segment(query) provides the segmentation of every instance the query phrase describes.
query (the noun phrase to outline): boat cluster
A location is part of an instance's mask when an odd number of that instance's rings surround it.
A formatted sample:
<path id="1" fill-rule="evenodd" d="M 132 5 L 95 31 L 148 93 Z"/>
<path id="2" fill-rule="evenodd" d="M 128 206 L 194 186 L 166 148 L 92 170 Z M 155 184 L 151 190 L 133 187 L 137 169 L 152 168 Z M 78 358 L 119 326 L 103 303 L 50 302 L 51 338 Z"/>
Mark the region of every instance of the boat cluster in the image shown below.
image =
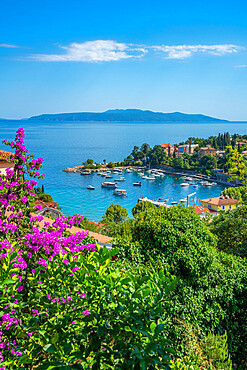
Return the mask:
<path id="1" fill-rule="evenodd" d="M 105 181 L 101 183 L 101 187 L 104 188 L 113 189 L 113 194 L 119 196 L 127 196 L 127 193 L 125 189 L 119 189 L 118 187 L 118 183 L 121 182 L 125 181 L 125 177 L 121 176 L 124 172 L 120 169 L 114 169 L 113 171 L 107 170 L 102 170 L 102 169 L 97 171 L 97 175 L 103 177 L 104 177 Z M 86 175 L 90 175 L 92 172 L 88 170 L 86 170 L 81 172 L 81 175 L 86 176 Z M 140 186 L 142 185 L 140 181 L 138 181 L 133 183 L 133 186 Z M 131 173 L 136 170 L 132 169 L 125 169 L 126 173 Z M 94 186 L 90 185 L 88 185 L 87 189 L 90 190 L 94 190 L 95 188 Z M 118 177 L 111 181 L 107 180 L 113 178 L 112 174 L 113 175 L 118 175 Z"/>
<path id="2" fill-rule="evenodd" d="M 205 181 L 203 180 L 199 181 L 198 179 L 194 179 L 191 177 L 182 177 L 182 180 L 185 181 L 181 183 L 180 186 L 186 187 L 191 185 L 192 186 L 195 188 L 197 188 L 201 183 L 201 185 L 210 187 L 214 185 L 217 185 L 217 183 L 213 182 Z M 198 180 L 198 182 L 195 182 L 195 180 Z"/>

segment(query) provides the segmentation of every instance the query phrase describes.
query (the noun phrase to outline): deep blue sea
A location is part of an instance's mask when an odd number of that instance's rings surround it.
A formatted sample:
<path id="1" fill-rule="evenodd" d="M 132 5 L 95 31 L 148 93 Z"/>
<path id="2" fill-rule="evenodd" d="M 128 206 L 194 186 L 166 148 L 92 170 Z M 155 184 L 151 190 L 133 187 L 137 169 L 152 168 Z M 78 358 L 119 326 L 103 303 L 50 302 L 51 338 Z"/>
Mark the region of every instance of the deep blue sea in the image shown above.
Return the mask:
<path id="1" fill-rule="evenodd" d="M 79 165 L 87 159 L 91 158 L 98 162 L 121 160 L 129 154 L 135 145 L 140 146 L 144 141 L 152 145 L 166 143 L 178 143 L 185 140 L 190 136 L 199 137 L 207 137 L 211 135 L 216 135 L 220 132 L 247 134 L 247 123 L 240 123 L 236 122 L 211 124 L 151 123 L 127 123 L 85 122 L 60 122 L 16 121 L 0 121 L 0 140 L 6 139 L 12 141 L 15 136 L 15 131 L 20 127 L 25 128 L 26 138 L 25 143 L 30 153 L 45 158 L 43 172 L 47 177 L 42 181 L 46 192 L 51 194 L 62 208 L 65 215 L 77 213 L 84 214 L 91 220 L 99 221 L 108 206 L 112 203 L 117 203 L 127 208 L 130 215 L 132 207 L 136 204 L 138 197 L 146 196 L 151 199 L 162 197 L 169 198 L 169 203 L 179 200 L 195 190 L 192 186 L 184 188 L 178 185 L 183 181 L 173 176 L 168 176 L 154 180 L 142 180 L 142 187 L 135 187 L 131 184 L 141 178 L 135 173 L 131 174 L 123 174 L 127 180 L 119 184 L 119 188 L 126 188 L 128 196 L 124 198 L 114 196 L 111 190 L 101 188 L 102 177 L 96 175 L 82 176 L 78 173 L 62 173 L 63 168 Z M 192 199 L 192 203 L 202 198 L 219 195 L 223 187 L 217 185 L 210 188 L 201 185 L 197 190 L 196 199 Z M 87 190 L 88 183 L 96 187 L 94 191 Z M 9 150 L 6 146 L 0 144 L 1 149 Z"/>

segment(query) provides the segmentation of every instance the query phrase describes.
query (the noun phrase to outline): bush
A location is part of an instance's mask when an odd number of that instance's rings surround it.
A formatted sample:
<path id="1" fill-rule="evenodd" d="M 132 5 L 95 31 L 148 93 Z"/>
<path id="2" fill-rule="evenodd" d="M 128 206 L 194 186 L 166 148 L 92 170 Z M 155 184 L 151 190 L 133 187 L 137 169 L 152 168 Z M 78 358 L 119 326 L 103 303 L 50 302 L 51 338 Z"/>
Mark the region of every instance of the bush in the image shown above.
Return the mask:
<path id="1" fill-rule="evenodd" d="M 46 202 L 53 202 L 53 199 L 51 195 L 46 193 L 42 193 L 38 195 L 38 198 L 43 201 Z"/>
<path id="2" fill-rule="evenodd" d="M 214 218 L 212 223 L 210 225 L 210 231 L 218 237 L 218 241 L 217 245 L 219 249 L 225 252 L 237 255 L 243 257 L 247 258 L 247 206 L 241 206 L 236 209 L 220 213 L 220 215 Z"/>

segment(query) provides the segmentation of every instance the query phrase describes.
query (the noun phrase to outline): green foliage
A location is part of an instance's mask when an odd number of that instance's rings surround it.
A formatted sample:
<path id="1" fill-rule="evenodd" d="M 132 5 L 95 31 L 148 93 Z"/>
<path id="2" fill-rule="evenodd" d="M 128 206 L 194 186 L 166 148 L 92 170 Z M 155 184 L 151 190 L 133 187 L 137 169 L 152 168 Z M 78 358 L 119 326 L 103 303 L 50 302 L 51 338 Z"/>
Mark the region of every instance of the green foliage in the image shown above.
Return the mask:
<path id="1" fill-rule="evenodd" d="M 241 155 L 236 147 L 232 148 L 233 147 L 229 146 L 225 149 L 227 149 L 226 156 L 227 162 L 227 166 L 229 174 L 232 174 L 230 180 L 236 180 L 241 181 L 242 184 L 246 184 L 247 167 L 244 160 L 242 155 Z"/>
<path id="2" fill-rule="evenodd" d="M 198 370 L 202 369 L 215 370 L 232 370 L 232 363 L 228 352 L 227 335 L 226 333 L 222 335 L 210 333 L 201 339 L 195 332 L 191 326 L 181 323 L 184 330 L 184 340 L 186 348 L 188 355 L 182 358 L 171 361 L 171 369 L 176 370 Z"/>
<path id="3" fill-rule="evenodd" d="M 247 204 L 247 187 L 245 186 L 238 186 L 236 187 L 232 187 L 226 188 L 220 193 L 223 195 L 227 195 L 230 197 L 235 199 L 239 201 L 240 204 Z"/>
<path id="4" fill-rule="evenodd" d="M 45 202 L 53 202 L 53 199 L 51 195 L 50 194 L 42 193 L 38 195 L 38 197 L 39 199 L 44 201 Z"/>
<path id="5" fill-rule="evenodd" d="M 156 208 L 156 206 L 149 202 L 145 201 L 140 201 L 142 202 L 138 202 L 132 209 L 132 214 L 134 217 L 138 217 L 136 216 L 141 212 L 143 212 L 148 209 L 152 208 Z"/>
<path id="6" fill-rule="evenodd" d="M 108 168 L 114 168 L 115 167 L 115 163 L 111 162 L 110 161 L 107 165 Z"/>
<path id="7" fill-rule="evenodd" d="M 170 321 L 169 332 L 169 337 L 173 339 L 177 346 L 178 353 L 186 355 L 186 349 L 178 346 L 184 333 L 179 326 L 174 323 L 174 318 L 178 318 L 184 321 L 196 325 L 200 331 L 200 335 L 205 336 L 210 330 L 221 333 L 228 332 L 229 349 L 235 361 L 247 363 L 247 349 L 245 345 L 247 332 L 247 288 L 246 284 L 247 276 L 247 264 L 245 259 L 221 252 L 216 248 L 217 239 L 208 229 L 207 225 L 203 223 L 193 210 L 189 207 L 178 206 L 167 209 L 161 208 L 151 209 L 139 214 L 133 222 L 133 240 L 139 243 L 141 247 L 141 252 L 146 262 L 154 258 L 156 268 L 165 269 L 179 278 L 178 286 L 169 305 L 164 308 L 167 316 Z"/>
<path id="8" fill-rule="evenodd" d="M 99 232 L 99 228 L 98 228 L 97 224 L 94 223 L 89 221 L 86 216 L 83 216 L 83 219 L 81 220 L 79 225 L 76 225 L 79 227 L 86 230 L 98 233 Z"/>
<path id="9" fill-rule="evenodd" d="M 213 221 L 210 225 L 210 230 L 218 237 L 218 241 L 217 245 L 219 249 L 227 253 L 238 255 L 242 257 L 247 257 L 247 206 L 245 205 L 232 210 L 220 213 L 217 217 L 213 218 Z M 236 188 L 230 188 L 234 190 Z"/>
<path id="10" fill-rule="evenodd" d="M 107 209 L 105 214 L 104 214 L 102 218 L 102 222 L 108 225 L 111 223 L 113 223 L 117 224 L 126 220 L 128 213 L 126 209 L 118 204 L 116 204 L 112 203 Z"/>
<path id="11" fill-rule="evenodd" d="M 12 271 L 13 267 L 12 257 L 3 258 L 0 268 L 0 283 L 2 289 L 8 286 L 8 293 L 1 297 L 0 304 L 5 305 L 11 301 L 16 313 L 21 319 L 21 324 L 18 330 L 18 337 L 23 339 L 23 348 L 21 357 L 16 356 L 8 365 L 10 369 L 20 368 L 21 364 L 32 364 L 37 370 L 46 369 L 84 369 L 91 365 L 93 369 L 162 369 L 167 369 L 170 361 L 170 354 L 175 352 L 164 335 L 167 325 L 163 306 L 169 299 L 170 292 L 175 288 L 176 280 L 169 278 L 162 272 L 139 270 L 138 273 L 119 268 L 111 261 L 117 250 L 109 251 L 105 248 L 98 248 L 97 252 L 83 255 L 79 253 L 73 263 L 69 255 L 58 255 L 56 259 L 51 261 L 46 257 L 47 268 L 36 269 L 34 277 L 27 275 L 29 282 L 28 296 L 24 299 L 22 294 L 15 294 L 18 300 L 13 303 L 10 298 L 13 293 L 11 280 L 7 280 Z M 67 297 L 69 293 L 73 298 L 72 304 L 58 304 L 57 300 L 51 301 L 46 297 Z M 64 259 L 70 259 L 70 267 L 80 267 L 71 273 L 70 269 L 65 268 Z M 31 312 L 32 308 L 38 309 L 41 313 L 33 316 Z M 38 287 L 35 278 L 36 274 L 42 283 Z M 49 319 L 46 318 L 46 310 L 49 310 Z"/>

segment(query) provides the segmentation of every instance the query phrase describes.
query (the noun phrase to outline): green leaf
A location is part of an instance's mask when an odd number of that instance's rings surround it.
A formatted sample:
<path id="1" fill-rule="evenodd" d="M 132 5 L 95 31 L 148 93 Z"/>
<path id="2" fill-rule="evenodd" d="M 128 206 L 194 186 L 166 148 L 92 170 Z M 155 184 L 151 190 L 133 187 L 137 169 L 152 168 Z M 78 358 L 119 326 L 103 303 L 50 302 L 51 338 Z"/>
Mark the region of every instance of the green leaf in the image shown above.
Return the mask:
<path id="1" fill-rule="evenodd" d="M 48 343 L 50 344 L 48 344 L 45 346 L 44 346 L 43 350 L 49 353 L 53 353 L 57 352 L 57 351 L 56 347 L 52 344 Z"/>
<path id="2" fill-rule="evenodd" d="M 156 325 L 157 327 L 156 323 L 152 322 L 150 326 L 151 332 L 154 333 L 155 333 Z"/>

